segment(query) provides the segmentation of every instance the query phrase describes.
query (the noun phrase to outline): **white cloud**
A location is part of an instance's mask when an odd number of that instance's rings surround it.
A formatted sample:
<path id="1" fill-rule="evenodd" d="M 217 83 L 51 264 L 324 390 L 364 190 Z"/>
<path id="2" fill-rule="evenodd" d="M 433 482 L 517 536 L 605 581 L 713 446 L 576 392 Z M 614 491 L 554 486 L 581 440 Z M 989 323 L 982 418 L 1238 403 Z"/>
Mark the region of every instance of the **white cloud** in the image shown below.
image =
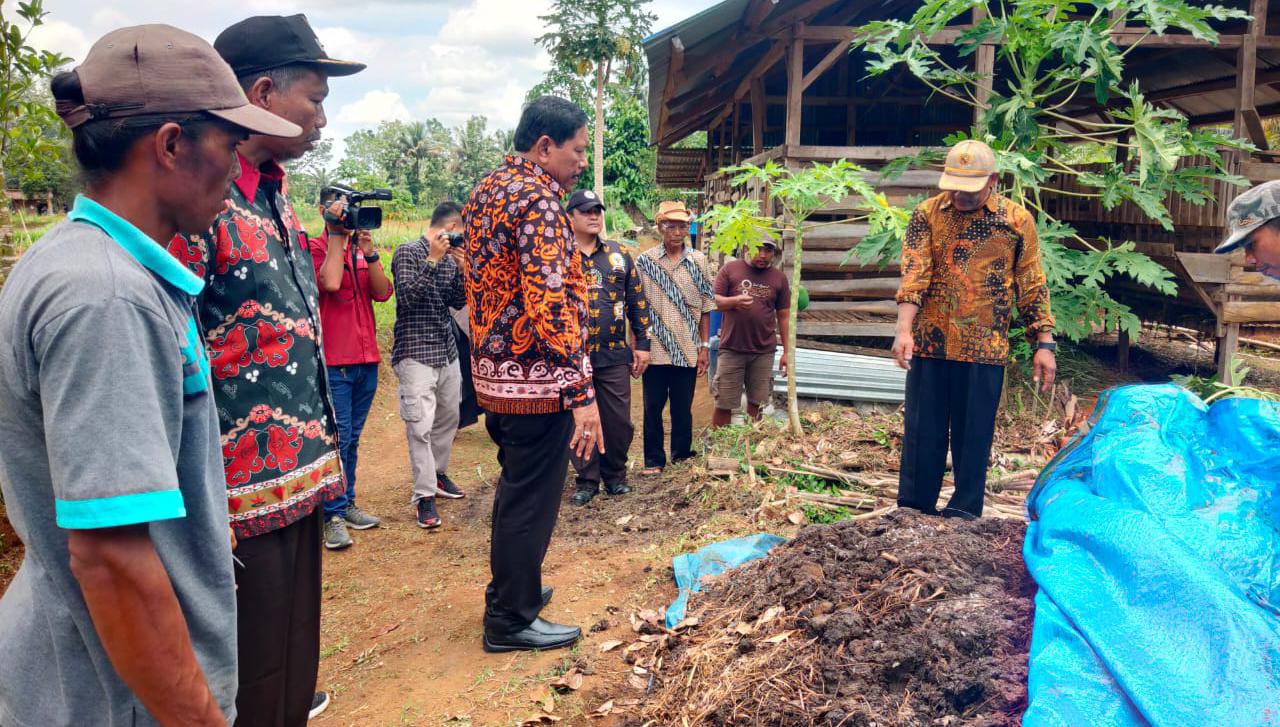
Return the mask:
<path id="1" fill-rule="evenodd" d="M 128 15 L 114 7 L 104 7 L 94 12 L 90 19 L 90 25 L 96 34 L 100 35 L 113 30 L 134 24 Z"/>
<path id="2" fill-rule="evenodd" d="M 342 106 L 336 117 L 338 123 L 357 126 L 375 126 L 385 120 L 408 120 L 411 116 L 400 94 L 390 90 L 370 90 L 365 93 L 363 97 L 356 101 Z"/>
<path id="3" fill-rule="evenodd" d="M 31 31 L 29 43 L 35 48 L 66 55 L 77 61 L 84 58 L 92 44 L 100 34 L 95 34 L 92 38 L 81 29 L 67 22 L 59 20 L 50 20 Z"/>
<path id="4" fill-rule="evenodd" d="M 539 16 L 550 13 L 550 3 L 546 0 L 473 0 L 472 2 L 451 12 L 439 34 L 440 42 L 454 46 L 476 46 L 493 56 L 531 57 L 537 53 L 535 38 L 542 34 Z"/>

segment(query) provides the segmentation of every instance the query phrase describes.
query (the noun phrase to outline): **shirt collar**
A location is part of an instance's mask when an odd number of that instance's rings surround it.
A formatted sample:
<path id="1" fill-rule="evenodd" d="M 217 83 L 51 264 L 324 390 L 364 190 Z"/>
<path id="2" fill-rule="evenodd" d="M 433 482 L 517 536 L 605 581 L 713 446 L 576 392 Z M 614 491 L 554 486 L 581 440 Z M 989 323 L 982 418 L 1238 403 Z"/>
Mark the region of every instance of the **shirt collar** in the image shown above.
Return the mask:
<path id="1" fill-rule="evenodd" d="M 97 202 L 83 195 L 78 195 L 68 216 L 70 220 L 95 225 L 114 240 L 142 265 L 175 287 L 192 296 L 198 295 L 204 289 L 204 281 L 183 265 L 162 246 L 129 222 Z"/>
<path id="2" fill-rule="evenodd" d="M 546 185 L 558 196 L 563 196 L 563 188 L 549 173 L 536 163 L 518 154 L 510 154 L 505 159 L 505 163 L 537 178 Z"/>
<path id="3" fill-rule="evenodd" d="M 284 169 L 274 161 L 268 161 L 260 166 L 255 166 L 241 154 L 237 150 L 237 155 L 241 171 L 240 175 L 235 181 L 236 186 L 241 190 L 247 200 L 253 200 L 263 179 L 272 182 L 283 182 L 285 175 Z"/>
<path id="4" fill-rule="evenodd" d="M 988 198 L 984 205 L 990 212 L 998 212 L 1000 195 L 994 192 Z M 941 204 L 942 209 L 953 208 L 952 198 L 952 194 L 944 194 Z"/>

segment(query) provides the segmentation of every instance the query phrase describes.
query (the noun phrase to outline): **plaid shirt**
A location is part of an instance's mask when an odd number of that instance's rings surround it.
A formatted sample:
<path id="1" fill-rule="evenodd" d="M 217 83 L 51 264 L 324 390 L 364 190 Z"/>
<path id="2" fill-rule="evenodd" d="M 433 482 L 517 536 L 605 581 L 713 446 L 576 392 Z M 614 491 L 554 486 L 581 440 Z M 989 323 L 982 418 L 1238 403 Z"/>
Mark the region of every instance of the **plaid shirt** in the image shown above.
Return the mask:
<path id="1" fill-rule="evenodd" d="M 397 294 L 392 366 L 407 358 L 434 368 L 446 366 L 459 358 L 449 308 L 462 308 L 466 303 L 462 277 L 453 259 L 447 255 L 437 264 L 429 260 L 429 243 L 420 238 L 397 247 L 393 257 L 392 268 Z"/>

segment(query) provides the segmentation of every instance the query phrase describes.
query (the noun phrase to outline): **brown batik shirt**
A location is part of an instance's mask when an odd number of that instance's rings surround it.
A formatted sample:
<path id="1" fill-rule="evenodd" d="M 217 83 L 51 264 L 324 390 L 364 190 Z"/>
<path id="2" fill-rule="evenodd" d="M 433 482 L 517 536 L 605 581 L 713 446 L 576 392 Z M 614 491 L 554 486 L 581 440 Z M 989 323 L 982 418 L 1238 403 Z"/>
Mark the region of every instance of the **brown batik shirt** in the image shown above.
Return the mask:
<path id="1" fill-rule="evenodd" d="M 1004 366 L 1009 354 L 1008 334 L 1015 305 L 1029 337 L 1053 329 L 1054 323 L 1034 219 L 1026 209 L 994 193 L 983 207 L 973 212 L 963 212 L 952 206 L 950 193 L 943 193 L 921 203 L 914 211 L 905 234 L 902 258 L 902 282 L 896 301 L 921 306 L 913 327 L 917 356 Z"/>

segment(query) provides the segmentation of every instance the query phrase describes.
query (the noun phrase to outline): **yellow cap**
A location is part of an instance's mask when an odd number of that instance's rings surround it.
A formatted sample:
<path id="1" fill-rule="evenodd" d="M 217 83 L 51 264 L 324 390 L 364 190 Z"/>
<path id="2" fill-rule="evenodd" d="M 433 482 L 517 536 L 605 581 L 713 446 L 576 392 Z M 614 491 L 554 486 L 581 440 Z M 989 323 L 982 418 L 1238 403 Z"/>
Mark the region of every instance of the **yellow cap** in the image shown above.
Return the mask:
<path id="1" fill-rule="evenodd" d="M 946 159 L 944 170 L 939 182 L 939 188 L 943 190 L 971 193 L 980 191 L 995 172 L 995 155 L 991 148 L 983 142 L 974 140 L 966 140 L 955 145 L 949 152 Z"/>

